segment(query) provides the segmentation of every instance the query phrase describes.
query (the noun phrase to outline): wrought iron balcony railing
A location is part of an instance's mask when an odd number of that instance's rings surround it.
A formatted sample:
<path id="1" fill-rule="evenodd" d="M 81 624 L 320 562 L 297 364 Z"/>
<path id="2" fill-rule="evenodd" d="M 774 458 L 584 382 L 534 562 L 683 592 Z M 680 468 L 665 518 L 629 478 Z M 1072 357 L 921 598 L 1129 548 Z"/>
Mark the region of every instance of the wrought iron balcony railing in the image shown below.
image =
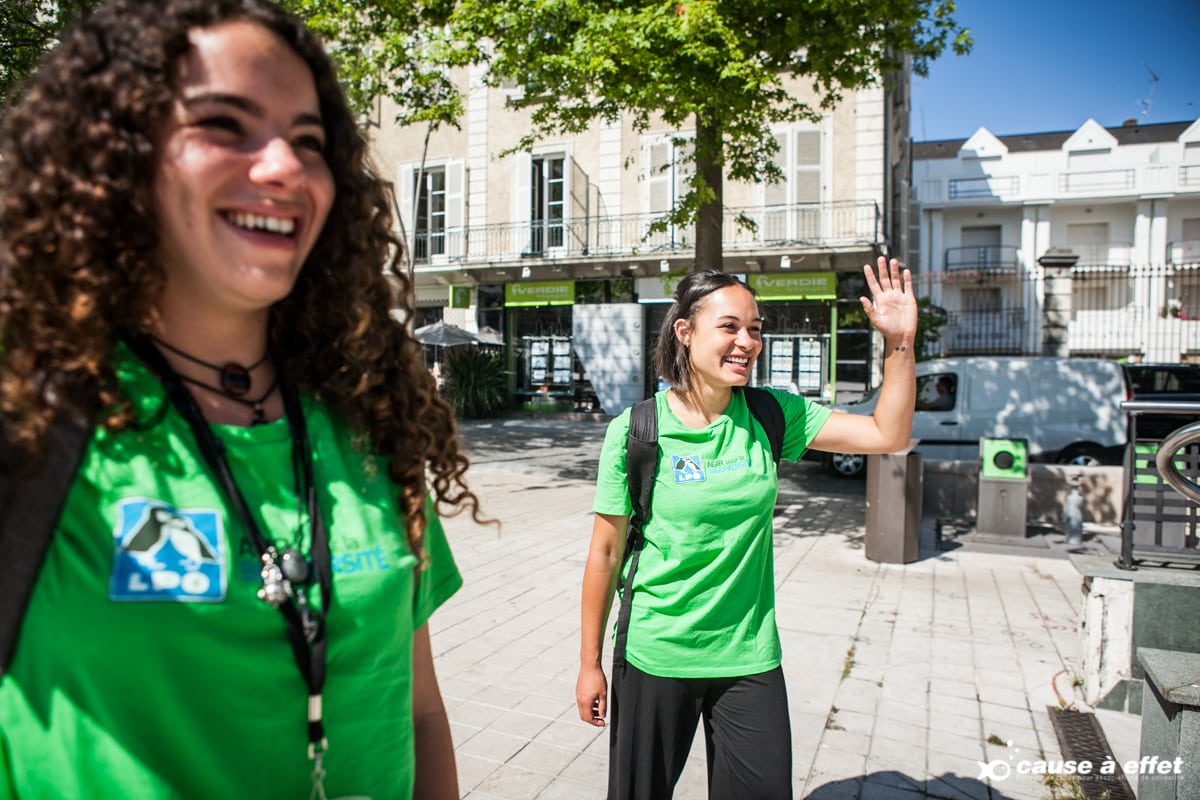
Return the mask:
<path id="1" fill-rule="evenodd" d="M 948 272 L 956 270 L 1015 270 L 1021 265 L 1017 246 L 1001 245 L 979 245 L 947 248 L 945 254 L 945 270 Z"/>
<path id="2" fill-rule="evenodd" d="M 455 264 L 460 265 L 504 263 L 535 259 L 559 260 L 648 255 L 676 255 L 694 250 L 694 232 L 692 226 L 656 225 L 662 215 L 637 214 L 613 216 L 591 216 L 562 221 L 519 222 L 454 228 L 434 232 L 419 230 L 410 239 L 416 263 L 423 265 Z M 803 204 L 726 209 L 723 221 L 723 248 L 728 251 L 751 251 L 759 249 L 820 247 L 825 248 L 867 246 L 878 243 L 882 238 L 880 211 L 874 202 L 843 202 L 824 204 Z M 749 229 L 739 223 L 744 218 L 752 223 Z"/>

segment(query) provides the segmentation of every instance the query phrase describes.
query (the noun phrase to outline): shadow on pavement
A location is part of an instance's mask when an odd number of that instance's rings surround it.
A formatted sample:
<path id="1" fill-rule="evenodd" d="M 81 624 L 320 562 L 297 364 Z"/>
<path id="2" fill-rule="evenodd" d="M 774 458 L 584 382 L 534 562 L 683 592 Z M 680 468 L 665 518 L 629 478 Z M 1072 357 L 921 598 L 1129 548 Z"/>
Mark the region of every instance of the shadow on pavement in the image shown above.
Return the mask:
<path id="1" fill-rule="evenodd" d="M 920 800 L 924 798 L 963 800 L 973 799 L 1010 800 L 1002 791 L 976 779 L 963 777 L 955 774 L 945 774 L 920 781 L 898 771 L 890 770 L 870 773 L 863 776 L 832 781 L 817 787 L 804 796 L 803 800 Z"/>

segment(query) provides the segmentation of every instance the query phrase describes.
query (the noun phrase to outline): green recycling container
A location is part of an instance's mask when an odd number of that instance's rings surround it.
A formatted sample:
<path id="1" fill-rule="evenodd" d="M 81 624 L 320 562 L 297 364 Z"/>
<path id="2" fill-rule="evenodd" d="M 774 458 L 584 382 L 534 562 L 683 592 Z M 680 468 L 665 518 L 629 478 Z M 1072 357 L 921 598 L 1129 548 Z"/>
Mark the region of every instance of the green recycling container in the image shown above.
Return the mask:
<path id="1" fill-rule="evenodd" d="M 988 479 L 1026 480 L 1027 476 L 1028 464 L 1026 439 L 980 438 L 980 478 Z"/>

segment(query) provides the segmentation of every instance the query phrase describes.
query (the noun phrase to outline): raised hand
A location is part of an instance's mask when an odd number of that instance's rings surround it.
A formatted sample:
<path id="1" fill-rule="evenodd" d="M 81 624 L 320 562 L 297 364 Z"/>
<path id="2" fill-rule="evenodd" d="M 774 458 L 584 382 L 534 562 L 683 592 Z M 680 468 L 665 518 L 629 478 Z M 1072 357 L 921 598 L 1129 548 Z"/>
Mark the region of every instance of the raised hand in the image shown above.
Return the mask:
<path id="1" fill-rule="evenodd" d="M 861 297 L 860 301 L 871 324 L 890 342 L 910 346 L 916 335 L 918 312 L 916 300 L 912 288 L 910 271 L 906 268 L 901 271 L 898 261 L 894 258 L 890 262 L 882 255 L 877 262 L 877 275 L 870 265 L 864 265 L 864 274 L 871 298 Z"/>

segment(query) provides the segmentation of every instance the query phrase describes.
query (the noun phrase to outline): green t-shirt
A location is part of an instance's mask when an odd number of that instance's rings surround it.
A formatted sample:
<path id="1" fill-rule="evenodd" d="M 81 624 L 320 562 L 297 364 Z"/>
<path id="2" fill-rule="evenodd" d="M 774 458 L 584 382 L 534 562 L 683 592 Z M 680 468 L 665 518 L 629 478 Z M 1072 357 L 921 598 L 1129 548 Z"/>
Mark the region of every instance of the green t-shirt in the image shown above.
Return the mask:
<path id="1" fill-rule="evenodd" d="M 116 355 L 117 374 L 148 425 L 113 435 L 97 430 L 76 476 L 28 608 L 10 670 L 0 682 L 0 798 L 301 798 L 311 790 L 306 727 L 307 690 L 293 657 L 282 614 L 256 598 L 259 566 L 236 514 L 230 512 L 201 458 L 186 422 L 164 399 L 160 384 L 122 348 Z M 395 486 L 387 477 L 386 465 L 316 401 L 303 397 L 320 503 L 331 540 L 334 598 L 327 622 L 328 668 L 323 704 L 329 747 L 325 760 L 327 796 L 361 795 L 379 800 L 411 797 L 414 770 L 411 669 L 413 633 L 462 583 L 432 504 L 425 543 L 431 561 L 414 588 L 414 557 L 398 519 Z M 290 437 L 285 419 L 254 428 L 215 426 L 238 483 L 265 534 L 285 546 L 295 538 L 300 515 L 293 482 Z"/>
<path id="2" fill-rule="evenodd" d="M 774 609 L 772 522 L 778 479 L 766 433 L 753 420 L 742 393 L 737 392 L 723 415 L 704 429 L 686 428 L 668 407 L 665 390 L 656 395 L 660 460 L 655 480 L 651 515 L 633 584 L 633 598 L 626 650 L 627 661 L 641 671 L 663 677 L 691 678 L 751 675 L 779 666 L 781 654 Z M 631 513 L 626 467 L 626 445 L 630 414 L 627 409 L 608 426 L 600 459 L 594 512 L 619 516 Z M 830 414 L 830 410 L 796 395 L 770 390 L 781 403 L 786 423 L 782 458 L 797 461 Z"/>

